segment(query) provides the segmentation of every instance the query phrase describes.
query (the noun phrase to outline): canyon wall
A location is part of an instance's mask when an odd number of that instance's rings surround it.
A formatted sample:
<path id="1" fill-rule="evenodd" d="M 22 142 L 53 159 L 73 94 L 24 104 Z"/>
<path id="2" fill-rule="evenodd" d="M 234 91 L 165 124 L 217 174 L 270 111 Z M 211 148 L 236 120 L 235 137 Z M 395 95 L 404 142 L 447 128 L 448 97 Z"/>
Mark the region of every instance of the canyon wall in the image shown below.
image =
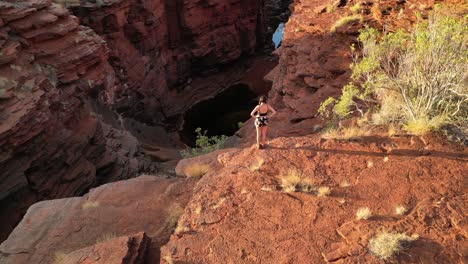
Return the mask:
<path id="1" fill-rule="evenodd" d="M 196 1 L 126 0 L 80 1 L 72 9 L 79 19 L 61 5 L 53 4 L 51 0 L 0 1 L 0 195 L 1 215 L 13 215 L 1 224 L 1 240 L 20 219 L 28 206 L 37 201 L 84 194 L 91 187 L 113 181 L 132 177 L 143 171 L 155 171 L 155 165 L 144 157 L 137 141 L 129 132 L 123 132 L 103 123 L 88 104 L 89 100 L 98 100 L 106 107 L 110 106 L 141 121 L 166 127 L 167 123 L 176 120 L 180 124 L 180 115 L 200 100 L 212 96 L 246 76 L 246 65 L 238 58 L 271 48 L 271 35 L 288 1 L 283 0 L 255 1 Z M 159 142 L 169 138 L 164 131 L 153 136 L 164 135 Z"/>
<path id="2" fill-rule="evenodd" d="M 2 239 L 21 218 L 26 208 L 35 201 L 47 199 L 81 195 L 92 187 L 108 182 L 131 177 L 143 170 L 153 170 L 149 162 L 141 162 L 138 141 L 127 132 L 119 131 L 101 123 L 98 117 L 91 112 L 85 101 L 89 94 L 100 92 L 106 96 L 112 97 L 115 76 L 112 68 L 108 63 L 108 50 L 104 41 L 90 29 L 80 25 L 78 19 L 61 6 L 51 4 L 51 0 L 19 1 L 0 1 L 0 206 Z"/>
<path id="3" fill-rule="evenodd" d="M 98 34 L 104 38 L 110 48 L 110 63 L 115 70 L 118 87 L 113 103 L 118 112 L 155 125 L 170 121 L 187 109 L 183 107 L 175 107 L 174 105 L 186 105 L 185 98 L 199 96 L 196 88 L 191 88 L 193 79 L 209 76 L 220 72 L 221 68 L 245 55 L 251 55 L 258 51 L 271 49 L 271 36 L 280 19 L 285 19 L 281 15 L 285 10 L 290 0 L 237 0 L 233 1 L 219 0 L 202 1 L 196 0 L 145 0 L 93 1 L 87 0 L 72 8 L 74 14 L 78 16 L 83 24 L 92 28 Z M 233 77 L 228 75 L 225 79 L 233 85 L 239 76 Z M 216 88 L 211 94 L 217 94 L 223 87 L 217 83 Z M 181 96 L 180 100 L 172 100 Z M 204 83 L 213 82 L 208 80 Z M 203 100 L 199 98 L 195 101 Z"/>

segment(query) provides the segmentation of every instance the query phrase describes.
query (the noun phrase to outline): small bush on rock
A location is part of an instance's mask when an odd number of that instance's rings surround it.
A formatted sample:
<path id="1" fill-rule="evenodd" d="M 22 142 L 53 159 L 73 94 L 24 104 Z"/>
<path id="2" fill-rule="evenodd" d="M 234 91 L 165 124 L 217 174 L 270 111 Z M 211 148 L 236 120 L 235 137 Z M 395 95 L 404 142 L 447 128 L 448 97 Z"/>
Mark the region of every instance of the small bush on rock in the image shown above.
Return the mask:
<path id="1" fill-rule="evenodd" d="M 202 129 L 198 127 L 195 131 L 197 135 L 195 145 L 196 143 L 196 147 L 181 151 L 181 156 L 185 158 L 193 157 L 206 154 L 215 150 L 221 149 L 228 137 L 224 135 L 218 136 L 212 136 L 210 137 L 206 135 L 207 131 L 205 130 L 202 134 Z"/>

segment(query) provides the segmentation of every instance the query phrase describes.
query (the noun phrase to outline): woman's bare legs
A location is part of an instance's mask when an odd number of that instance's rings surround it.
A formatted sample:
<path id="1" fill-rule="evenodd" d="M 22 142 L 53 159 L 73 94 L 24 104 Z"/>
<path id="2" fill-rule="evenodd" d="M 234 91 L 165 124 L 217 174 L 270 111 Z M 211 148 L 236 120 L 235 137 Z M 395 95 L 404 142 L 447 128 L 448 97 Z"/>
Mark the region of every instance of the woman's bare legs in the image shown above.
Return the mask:
<path id="1" fill-rule="evenodd" d="M 260 143 L 266 145 L 267 143 L 267 136 L 268 126 L 263 126 L 265 127 L 261 127 L 261 137 L 262 135 L 261 142 L 263 143 Z"/>
<path id="2" fill-rule="evenodd" d="M 256 127 L 257 137 L 257 148 L 260 148 L 261 140 L 261 133 L 262 131 L 260 126 L 258 126 Z"/>

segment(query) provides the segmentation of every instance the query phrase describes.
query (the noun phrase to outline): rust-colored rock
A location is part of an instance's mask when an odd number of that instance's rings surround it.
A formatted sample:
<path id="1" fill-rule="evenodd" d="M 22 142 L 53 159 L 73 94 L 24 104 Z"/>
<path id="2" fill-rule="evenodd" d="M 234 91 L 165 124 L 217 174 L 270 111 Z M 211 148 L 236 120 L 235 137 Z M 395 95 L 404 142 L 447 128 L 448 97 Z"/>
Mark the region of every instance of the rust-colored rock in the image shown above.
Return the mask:
<path id="1" fill-rule="evenodd" d="M 71 15 L 66 9 L 47 0 L 13 1 L 0 1 L 0 17 L 2 21 L 0 29 L 0 198 L 0 214 L 2 218 L 0 233 L 0 240 L 4 239 L 21 218 L 26 208 L 34 202 L 46 199 L 66 197 L 83 194 L 92 187 L 108 182 L 135 176 L 141 170 L 153 170 L 149 163 L 140 161 L 141 154 L 136 140 L 131 134 L 116 130 L 102 123 L 91 111 L 86 101 L 87 95 L 97 90 L 110 99 L 114 88 L 114 71 L 107 61 L 108 50 L 103 40 L 90 29 L 79 25 L 77 17 Z"/>
<path id="2" fill-rule="evenodd" d="M 189 1 L 159 0 L 124 0 L 97 2 L 93 0 L 80 1 L 80 6 L 72 7 L 74 14 L 78 16 L 83 24 L 89 26 L 105 39 L 110 49 L 110 62 L 115 71 L 119 86 L 113 101 L 118 110 L 146 122 L 156 123 L 167 122 L 182 114 L 192 105 L 221 91 L 225 85 L 230 86 L 240 79 L 232 74 L 223 74 L 227 67 L 231 73 L 243 68 L 237 64 L 228 66 L 242 57 L 271 47 L 271 36 L 290 0 L 255 0 L 247 1 L 235 0 Z M 210 79 L 203 78 L 220 72 L 220 78 Z M 201 93 L 207 86 L 211 88 L 208 94 Z"/>
<path id="3" fill-rule="evenodd" d="M 468 214 L 466 207 L 467 200 L 463 192 L 468 152 L 464 147 L 446 144 L 442 137 L 430 137 L 430 155 L 422 155 L 417 145 L 411 144 L 410 138 L 366 138 L 361 142 L 352 143 L 329 140 L 323 141 L 317 136 L 277 138 L 263 151 L 252 147 L 219 153 L 217 159 L 222 166 L 201 178 L 194 190 L 194 194 L 179 222 L 179 226 L 183 226 L 190 231 L 173 235 L 169 243 L 162 248 L 161 256 L 168 256 L 176 263 L 320 263 L 324 261 L 342 261 L 346 263 L 381 263 L 367 249 L 368 240 L 382 229 L 419 235 L 419 239 L 403 254 L 395 256 L 400 263 L 463 263 L 466 258 L 466 233 L 464 220 Z M 294 192 L 290 193 L 282 192 L 280 176 L 294 170 L 299 177 L 309 179 L 314 187 L 326 186 L 331 188 L 330 196 L 318 197 L 316 193 Z M 374 216 L 368 220 L 356 220 L 355 213 L 359 207 L 370 207 Z M 394 215 L 396 205 L 404 205 L 409 211 L 403 216 Z M 390 154 L 382 151 L 384 145 L 394 145 Z"/>
<path id="4" fill-rule="evenodd" d="M 141 263 L 143 252 L 133 252 L 138 249 L 144 250 L 146 241 L 141 235 L 134 237 L 135 233 L 144 232 L 152 240 L 148 246 L 149 252 L 147 256 L 148 263 L 155 263 L 159 256 L 159 247 L 166 242 L 190 196 L 194 181 L 193 179 L 183 180 L 169 180 L 153 176 L 143 176 L 133 179 L 107 184 L 91 190 L 88 194 L 83 197 L 69 198 L 39 202 L 30 207 L 24 218 L 11 234 L 7 240 L 0 245 L 0 262 L 7 264 L 49 264 L 57 257 L 67 255 L 65 259 L 73 259 L 77 256 L 86 256 L 92 259 L 99 253 L 112 259 L 119 256 L 125 252 L 130 252 L 134 261 L 125 263 Z M 122 247 L 124 241 L 129 241 L 137 244 Z M 108 254 L 112 247 L 117 247 L 113 254 Z M 100 245 L 95 244 L 107 240 L 111 242 Z M 121 237 L 112 242 L 108 239 Z"/>
<path id="5" fill-rule="evenodd" d="M 77 250 L 65 255 L 60 255 L 55 258 L 54 264 L 143 264 L 147 248 L 149 243 L 149 240 L 144 231 L 135 235 L 125 236 L 114 238 L 110 238 L 108 240 L 89 247 Z"/>

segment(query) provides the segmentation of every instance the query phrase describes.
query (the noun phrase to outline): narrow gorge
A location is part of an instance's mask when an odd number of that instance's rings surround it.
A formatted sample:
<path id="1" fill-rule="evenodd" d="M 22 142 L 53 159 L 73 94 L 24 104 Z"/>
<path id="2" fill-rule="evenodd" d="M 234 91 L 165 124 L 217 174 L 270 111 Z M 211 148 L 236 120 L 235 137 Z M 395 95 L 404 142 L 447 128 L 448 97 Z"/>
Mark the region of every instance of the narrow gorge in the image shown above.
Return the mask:
<path id="1" fill-rule="evenodd" d="M 465 183 L 468 157 L 466 145 L 449 142 L 437 134 L 417 138 L 406 134 L 390 137 L 377 130 L 375 135 L 349 142 L 322 138 L 319 133 L 327 129 L 327 121 L 316 113 L 325 99 L 339 96 L 351 77 L 352 45 L 358 45 L 359 31 L 367 25 L 384 32 L 411 28 L 418 20 L 418 12 L 424 17 L 441 3 L 467 7 L 459 0 L 440 1 L 274 0 L 0 0 L 0 243 L 0 264 L 178 263 L 384 263 L 367 251 L 368 240 L 379 230 L 395 230 L 421 236 L 410 249 L 411 254 L 397 256 L 398 263 L 462 263 L 468 259 L 466 244 L 467 219 Z M 256 132 L 250 114 L 260 95 L 268 95 L 270 103 L 278 112 L 270 124 L 270 147 L 261 151 L 253 147 Z M 300 177 L 309 177 L 315 186 L 331 186 L 331 195 L 323 197 L 297 192 L 283 193 L 278 174 L 301 170 Z M 195 146 L 197 127 L 207 131 L 208 136 L 227 135 L 224 148 L 205 155 L 183 159 L 181 151 Z M 356 209 L 364 206 L 374 208 L 377 215 L 368 221 L 353 221 Z M 336 21 L 354 14 L 357 5 L 360 18 L 336 27 Z M 402 217 L 392 215 L 394 205 L 404 205 L 410 209 Z"/>
<path id="2" fill-rule="evenodd" d="M 222 106 L 227 96 L 234 95 L 244 107 L 251 107 L 252 102 L 259 93 L 267 93 L 271 85 L 260 78 L 276 65 L 276 60 L 269 55 L 274 48 L 271 39 L 275 26 L 287 19 L 288 1 L 209 1 L 138 1 L 134 0 L 108 1 L 70 1 L 56 4 L 48 0 L 34 1 L 4 1 L 0 2 L 1 30 L 1 110 L 0 211 L 2 216 L 1 239 L 5 239 L 23 216 L 27 208 L 37 201 L 82 195 L 94 187 L 110 182 L 134 177 L 146 173 L 165 175 L 163 162 L 180 158 L 177 151 L 187 144 L 193 144 L 194 131 L 200 121 L 214 109 L 203 109 L 203 104 L 214 104 L 209 108 Z M 234 128 L 227 124 L 219 128 L 203 127 L 211 132 L 224 132 L 234 134 Z M 245 121 L 249 116 L 239 111 L 234 120 Z M 237 87 L 242 85 L 246 88 L 238 91 Z"/>

